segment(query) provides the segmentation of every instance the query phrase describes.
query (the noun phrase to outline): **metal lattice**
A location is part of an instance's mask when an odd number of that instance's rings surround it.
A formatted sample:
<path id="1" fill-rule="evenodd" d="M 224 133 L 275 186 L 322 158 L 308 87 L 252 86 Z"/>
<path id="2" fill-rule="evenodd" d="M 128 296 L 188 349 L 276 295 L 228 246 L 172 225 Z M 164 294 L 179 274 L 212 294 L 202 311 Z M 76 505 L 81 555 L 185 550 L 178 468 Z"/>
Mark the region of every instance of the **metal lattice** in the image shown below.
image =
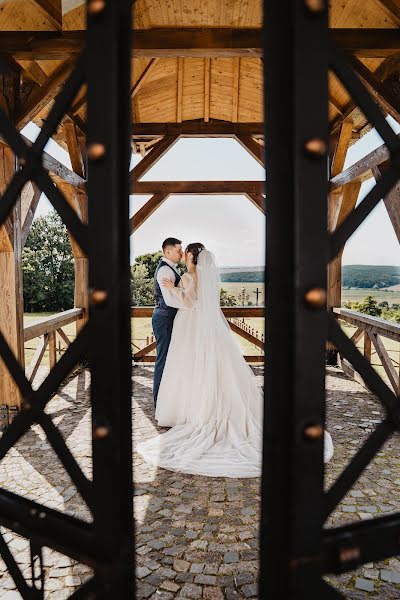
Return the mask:
<path id="1" fill-rule="evenodd" d="M 330 42 L 328 28 L 328 9 L 324 2 L 277 3 L 265 2 L 266 51 L 265 56 L 267 193 L 270 200 L 267 221 L 267 313 L 274 316 L 268 322 L 266 341 L 266 401 L 261 550 L 261 597 L 309 598 L 342 598 L 341 594 L 325 582 L 323 574 L 349 571 L 366 562 L 380 560 L 399 553 L 400 513 L 332 529 L 323 528 L 326 520 L 388 438 L 400 425 L 399 400 L 347 337 L 325 305 L 327 264 L 337 256 L 350 236 L 397 182 L 400 163 L 400 142 L 343 54 Z M 329 234 L 327 227 L 327 117 L 328 67 L 334 72 L 383 139 L 391 154 L 391 164 L 365 198 L 334 233 Z M 325 341 L 330 340 L 360 374 L 372 392 L 376 394 L 386 409 L 386 417 L 377 427 L 328 491 L 324 494 L 323 433 L 325 418 Z"/>
<path id="2" fill-rule="evenodd" d="M 29 148 L 4 112 L 0 111 L 0 133 L 19 159 L 21 168 L 14 176 L 0 200 L 0 225 L 4 224 L 27 181 L 32 180 L 47 197 L 80 247 L 89 256 L 89 285 L 94 291 L 101 290 L 101 302 L 93 301 L 88 322 L 37 390 L 33 389 L 5 339 L 0 332 L 0 355 L 18 387 L 22 398 L 21 410 L 0 438 L 0 461 L 34 423 L 41 426 L 50 444 L 93 516 L 93 523 L 88 523 L 2 489 L 0 493 L 0 523 L 30 540 L 32 573 L 29 582 L 25 579 L 4 538 L 0 533 L 0 552 L 23 599 L 44 599 L 42 547 L 46 546 L 88 565 L 94 570 L 94 576 L 70 597 L 127 598 L 133 595 L 133 558 L 130 339 L 128 188 L 130 124 L 129 111 L 130 47 L 130 0 L 104 3 L 103 9 L 92 14 L 89 6 L 86 45 L 55 102 L 35 142 Z M 42 152 L 66 113 L 81 86 L 86 81 L 88 88 L 88 107 L 87 136 L 89 152 L 88 177 L 89 225 L 82 223 L 42 166 Z M 93 435 L 93 479 L 89 480 L 82 471 L 50 416 L 45 411 L 47 403 L 77 363 L 88 358 L 92 377 L 91 395 Z M 101 152 L 91 152 L 91 148 L 102 148 Z"/>

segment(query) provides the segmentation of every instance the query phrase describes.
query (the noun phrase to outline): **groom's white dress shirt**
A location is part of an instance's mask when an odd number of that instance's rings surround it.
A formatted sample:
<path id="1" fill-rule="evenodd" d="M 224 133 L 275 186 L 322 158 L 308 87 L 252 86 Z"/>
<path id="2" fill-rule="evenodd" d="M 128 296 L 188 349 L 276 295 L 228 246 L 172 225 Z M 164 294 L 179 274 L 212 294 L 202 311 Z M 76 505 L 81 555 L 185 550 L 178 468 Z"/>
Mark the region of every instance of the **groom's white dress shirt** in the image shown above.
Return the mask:
<path id="1" fill-rule="evenodd" d="M 175 308 L 191 308 L 193 305 L 193 298 L 185 298 L 185 294 L 183 289 L 175 287 L 174 289 L 165 288 L 162 284 L 162 280 L 166 278 L 174 282 L 175 279 L 171 270 L 168 266 L 161 266 L 157 273 L 157 281 L 160 286 L 163 298 L 167 306 Z M 165 257 L 161 259 L 170 266 L 173 270 L 179 274 L 176 267 L 176 264 Z"/>

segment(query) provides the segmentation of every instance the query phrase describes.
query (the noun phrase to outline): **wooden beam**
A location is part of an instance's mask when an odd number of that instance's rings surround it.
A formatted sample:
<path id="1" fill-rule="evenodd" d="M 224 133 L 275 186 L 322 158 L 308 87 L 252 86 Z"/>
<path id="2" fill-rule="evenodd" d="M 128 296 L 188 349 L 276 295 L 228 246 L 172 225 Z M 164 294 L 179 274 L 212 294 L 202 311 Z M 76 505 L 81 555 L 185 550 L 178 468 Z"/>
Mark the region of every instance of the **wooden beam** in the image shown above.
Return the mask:
<path id="1" fill-rule="evenodd" d="M 226 318 L 265 318 L 265 307 L 242 307 L 234 306 L 232 307 L 222 307 L 222 311 Z M 131 318 L 147 318 L 151 317 L 153 313 L 154 307 L 148 306 L 144 307 L 131 307 Z"/>
<path id="2" fill-rule="evenodd" d="M 400 27 L 400 5 L 398 0 L 376 0 L 376 2 L 385 13 L 388 16 Z"/>
<path id="3" fill-rule="evenodd" d="M 252 136 L 239 135 L 234 137 L 244 149 L 263 167 L 265 166 L 265 150 L 264 146 L 256 142 Z"/>
<path id="4" fill-rule="evenodd" d="M 256 346 L 261 349 L 264 350 L 264 342 L 260 339 L 257 338 L 251 334 L 237 326 L 236 324 L 230 321 L 228 321 L 230 327 L 233 332 L 242 337 Z"/>
<path id="5" fill-rule="evenodd" d="M 130 179 L 132 186 L 140 179 L 163 157 L 178 140 L 179 136 L 176 135 L 172 136 L 166 136 L 159 141 L 141 160 L 130 173 Z"/>
<path id="6" fill-rule="evenodd" d="M 209 123 L 210 115 L 210 97 L 211 75 L 211 58 L 205 58 L 204 61 L 204 121 Z"/>
<path id="7" fill-rule="evenodd" d="M 176 120 L 178 123 L 182 122 L 182 114 L 183 92 L 183 58 L 179 56 L 178 60 L 177 79 L 177 101 Z"/>
<path id="8" fill-rule="evenodd" d="M 391 93 L 391 91 L 386 88 L 384 83 L 378 80 L 376 76 L 357 58 L 354 56 L 350 56 L 349 59 L 355 71 L 365 84 L 371 95 L 387 114 L 390 114 L 399 124 L 400 120 L 400 102 L 397 96 Z"/>
<path id="9" fill-rule="evenodd" d="M 252 203 L 255 206 L 264 214 L 266 213 L 266 202 L 265 198 L 262 194 L 256 193 L 246 193 L 245 195 Z"/>
<path id="10" fill-rule="evenodd" d="M 61 0 L 27 0 L 58 30 L 62 30 L 62 11 Z"/>
<path id="11" fill-rule="evenodd" d="M 391 191 L 387 195 L 384 199 L 384 203 L 390 219 L 398 240 L 400 244 L 400 180 Z M 372 172 L 375 179 L 377 182 L 385 170 L 389 167 L 390 163 L 384 163 L 373 168 Z"/>
<path id="12" fill-rule="evenodd" d="M 232 98 L 232 122 L 237 122 L 238 120 L 239 97 L 240 67 L 240 57 L 238 57 L 233 59 L 233 75 Z"/>
<path id="13" fill-rule="evenodd" d="M 131 217 L 130 222 L 130 234 L 132 235 L 164 202 L 168 198 L 169 194 L 160 193 L 156 193 Z"/>
<path id="14" fill-rule="evenodd" d="M 264 124 L 259 122 L 241 123 L 233 123 L 225 121 L 219 121 L 215 120 L 207 122 L 202 121 L 185 121 L 181 123 L 132 123 L 132 134 L 134 138 L 147 138 L 162 137 L 168 135 L 179 135 L 182 137 L 232 137 L 243 135 L 248 136 L 258 136 L 262 137 L 264 134 Z"/>
<path id="15" fill-rule="evenodd" d="M 157 193 L 163 193 L 169 195 L 174 194 L 197 195 L 220 195 L 224 194 L 231 195 L 261 194 L 265 193 L 265 181 L 139 181 L 134 184 L 134 193 L 143 195 Z"/>
<path id="16" fill-rule="evenodd" d="M 141 29 L 132 31 L 131 47 L 135 57 L 147 58 L 174 57 L 263 57 L 263 30 L 259 28 L 191 28 L 163 28 Z M 77 31 L 3 31 L 0 40 L 0 53 L 14 56 L 15 60 L 64 60 L 80 53 L 85 41 L 85 30 Z M 340 29 L 336 28 L 329 31 L 333 39 L 340 47 L 362 57 L 385 57 L 397 53 L 400 48 L 398 29 Z"/>
<path id="17" fill-rule="evenodd" d="M 137 80 L 134 84 L 131 90 L 131 97 L 134 98 L 150 75 L 156 66 L 159 59 L 153 57 L 149 62 Z"/>
<path id="18" fill-rule="evenodd" d="M 331 179 L 330 184 L 330 191 L 334 190 L 348 183 L 357 179 L 363 181 L 372 176 L 372 169 L 377 166 L 389 160 L 390 158 L 390 153 L 385 144 L 383 144 L 377 148 L 348 168 Z M 400 139 L 400 133 L 397 137 Z"/>
<path id="19" fill-rule="evenodd" d="M 23 129 L 57 94 L 74 67 L 71 61 L 66 61 L 50 78 L 47 84 L 41 87 L 37 86 L 31 93 L 24 104 L 20 109 L 16 116 L 15 122 L 19 130 Z"/>
<path id="20" fill-rule="evenodd" d="M 83 179 L 84 177 L 84 165 L 83 161 L 76 128 L 75 124 L 70 120 L 66 119 L 63 124 L 65 135 L 67 145 L 72 167 L 73 172 Z"/>
<path id="21" fill-rule="evenodd" d="M 25 216 L 22 223 L 21 242 L 22 248 L 25 246 L 27 238 L 28 237 L 33 220 L 42 192 L 36 185 L 37 184 L 32 183 L 32 191 L 29 198 L 25 199 L 30 203 L 25 212 Z M 21 195 L 21 202 L 24 202 L 24 197 L 25 187 Z"/>
<path id="22" fill-rule="evenodd" d="M 334 177 L 343 171 L 344 164 L 352 135 L 353 125 L 354 127 L 352 119 L 348 119 L 343 122 L 340 133 L 336 149 L 332 163 L 331 172 L 331 177 Z"/>
<path id="23" fill-rule="evenodd" d="M 35 82 L 40 86 L 46 85 L 48 78 L 46 74 L 40 66 L 36 61 L 21 61 L 20 65 L 23 70 L 23 74 L 26 74 L 26 76 Z"/>
<path id="24" fill-rule="evenodd" d="M 399 376 L 396 371 L 393 364 L 389 354 L 386 349 L 380 336 L 377 334 L 370 332 L 366 332 L 366 334 L 375 347 L 377 353 L 383 367 L 389 380 L 396 395 L 399 396 L 400 394 L 400 387 Z"/>

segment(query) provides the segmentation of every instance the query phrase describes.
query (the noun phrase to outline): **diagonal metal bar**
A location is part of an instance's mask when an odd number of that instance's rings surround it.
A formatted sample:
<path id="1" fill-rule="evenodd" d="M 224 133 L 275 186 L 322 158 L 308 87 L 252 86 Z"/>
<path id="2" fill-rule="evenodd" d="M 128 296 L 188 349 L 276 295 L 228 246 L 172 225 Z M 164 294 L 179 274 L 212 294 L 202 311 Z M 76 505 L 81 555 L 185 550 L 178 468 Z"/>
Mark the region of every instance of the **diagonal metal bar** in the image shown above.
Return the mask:
<path id="1" fill-rule="evenodd" d="M 370 123 L 372 123 L 387 146 L 390 152 L 394 154 L 400 150 L 400 143 L 395 133 L 374 101 L 366 88 L 347 61 L 345 55 L 331 41 L 329 45 L 329 52 L 330 56 L 329 61 L 330 66 L 336 74 L 368 119 Z"/>
<path id="2" fill-rule="evenodd" d="M 41 426 L 46 434 L 47 438 L 80 494 L 90 508 L 92 504 L 92 482 L 85 476 L 65 442 L 64 438 L 59 430 L 54 424 L 50 416 L 43 412 L 39 417 L 38 422 Z"/>
<path id="3" fill-rule="evenodd" d="M 24 434 L 34 422 L 38 420 L 44 408 L 65 378 L 76 364 L 84 355 L 87 349 L 88 337 L 87 324 L 59 360 L 41 385 L 38 390 L 34 391 L 31 389 L 30 395 L 26 397 L 26 401 L 29 401 L 30 409 L 19 413 L 0 438 L 0 461 L 9 450 Z"/>
<path id="4" fill-rule="evenodd" d="M 42 546 L 46 546 L 67 555 L 76 560 L 92 566 L 94 561 L 101 561 L 109 555 L 108 549 L 102 544 L 100 540 L 95 538 L 92 524 L 20 496 L 4 489 L 0 489 L 0 524 L 33 541 Z"/>
<path id="5" fill-rule="evenodd" d="M 365 382 L 371 391 L 375 393 L 390 413 L 395 423 L 397 423 L 399 409 L 400 405 L 398 399 L 392 391 L 380 377 L 343 331 L 333 316 L 329 313 L 329 340 L 335 344 L 339 350 L 349 361 L 352 365 L 362 376 Z"/>
<path id="6" fill-rule="evenodd" d="M 55 132 L 63 116 L 68 110 L 85 79 L 86 53 L 87 52 L 83 51 L 77 61 L 73 71 L 66 81 L 62 89 L 57 96 L 55 102 L 46 119 L 37 138 L 32 147 L 33 152 L 37 155 L 41 153 L 49 140 Z"/>
<path id="7" fill-rule="evenodd" d="M 6 565 L 11 576 L 21 595 L 24 600 L 42 600 L 42 595 L 40 591 L 28 585 L 18 565 L 9 549 L 8 545 L 5 541 L 2 533 L 0 531 L 0 553 L 3 560 Z"/>
<path id="8" fill-rule="evenodd" d="M 363 445 L 354 456 L 346 467 L 325 495 L 324 502 L 324 514 L 326 520 L 353 485 L 358 479 L 361 474 L 393 432 L 395 431 L 395 427 L 392 421 L 386 419 L 379 424 Z"/>
<path id="9" fill-rule="evenodd" d="M 342 249 L 347 241 L 350 237 L 375 207 L 390 191 L 396 184 L 399 179 L 400 156 L 398 157 L 385 172 L 368 194 L 335 231 L 330 237 L 330 260 L 333 260 Z"/>

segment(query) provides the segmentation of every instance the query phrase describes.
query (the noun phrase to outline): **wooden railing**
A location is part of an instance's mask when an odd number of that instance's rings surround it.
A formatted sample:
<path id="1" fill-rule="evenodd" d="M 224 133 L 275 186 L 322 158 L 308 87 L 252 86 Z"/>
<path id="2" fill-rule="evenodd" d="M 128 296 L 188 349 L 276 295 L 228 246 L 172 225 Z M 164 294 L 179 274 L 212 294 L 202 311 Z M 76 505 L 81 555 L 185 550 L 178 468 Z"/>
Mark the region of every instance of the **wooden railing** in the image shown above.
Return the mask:
<path id="1" fill-rule="evenodd" d="M 384 343 L 383 338 L 400 343 L 400 324 L 354 311 L 349 309 L 339 308 L 333 310 L 339 320 L 355 327 L 356 329 L 351 338 L 356 345 L 362 338 L 364 356 L 371 364 L 373 354 L 376 354 L 386 374 L 387 378 L 396 394 L 400 394 L 400 384 L 399 361 L 394 360 L 390 355 L 388 350 Z M 362 378 L 354 369 L 346 359 L 341 358 L 341 363 L 342 369 L 358 381 L 364 385 Z"/>
<path id="2" fill-rule="evenodd" d="M 49 352 L 49 365 L 51 369 L 57 361 L 57 353 L 61 352 L 71 344 L 70 340 L 62 328 L 69 324 L 77 321 L 82 318 L 84 311 L 80 308 L 75 308 L 46 317 L 40 319 L 31 324 L 24 327 L 24 341 L 25 343 L 36 338 L 40 338 L 32 359 L 26 369 L 26 375 L 30 382 L 32 383 L 37 373 L 47 348 Z M 57 348 L 57 334 L 64 344 L 64 348 Z"/>
<path id="3" fill-rule="evenodd" d="M 248 362 L 259 363 L 264 361 L 264 336 L 253 328 L 242 322 L 246 318 L 264 318 L 265 312 L 264 307 L 223 307 L 222 310 L 232 330 L 247 341 L 263 352 L 261 354 L 245 355 L 244 357 Z M 153 335 L 147 337 L 145 346 L 139 349 L 133 345 L 133 360 L 136 362 L 154 362 L 156 357 L 149 354 L 155 350 L 156 343 Z M 130 315 L 134 318 L 151 318 L 153 313 L 154 307 L 132 307 Z"/>

